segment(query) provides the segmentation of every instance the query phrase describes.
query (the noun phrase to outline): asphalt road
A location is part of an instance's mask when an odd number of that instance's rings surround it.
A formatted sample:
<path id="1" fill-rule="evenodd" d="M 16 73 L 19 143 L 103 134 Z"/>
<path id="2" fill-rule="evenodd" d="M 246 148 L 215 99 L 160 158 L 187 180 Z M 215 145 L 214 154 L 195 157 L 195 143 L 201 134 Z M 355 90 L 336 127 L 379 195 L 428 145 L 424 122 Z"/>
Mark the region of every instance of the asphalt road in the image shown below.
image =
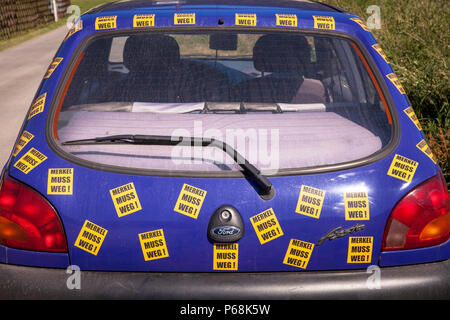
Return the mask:
<path id="1" fill-rule="evenodd" d="M 48 67 L 58 48 L 68 31 L 65 25 L 55 30 L 39 36 L 17 46 L 0 52 L 0 133 L 0 170 L 7 161 L 27 112 L 35 95 L 41 81 Z"/>

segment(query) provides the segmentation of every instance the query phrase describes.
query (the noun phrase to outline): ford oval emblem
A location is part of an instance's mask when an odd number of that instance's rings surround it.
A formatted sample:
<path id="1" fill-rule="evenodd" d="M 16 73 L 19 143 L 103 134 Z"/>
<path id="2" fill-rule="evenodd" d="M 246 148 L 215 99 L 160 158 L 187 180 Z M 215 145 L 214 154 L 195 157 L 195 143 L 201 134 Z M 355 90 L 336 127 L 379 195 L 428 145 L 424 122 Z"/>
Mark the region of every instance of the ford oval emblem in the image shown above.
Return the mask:
<path id="1" fill-rule="evenodd" d="M 241 232 L 240 228 L 233 226 L 220 226 L 213 229 L 213 233 L 219 236 L 225 236 L 225 237 L 229 236 L 233 236 Z"/>

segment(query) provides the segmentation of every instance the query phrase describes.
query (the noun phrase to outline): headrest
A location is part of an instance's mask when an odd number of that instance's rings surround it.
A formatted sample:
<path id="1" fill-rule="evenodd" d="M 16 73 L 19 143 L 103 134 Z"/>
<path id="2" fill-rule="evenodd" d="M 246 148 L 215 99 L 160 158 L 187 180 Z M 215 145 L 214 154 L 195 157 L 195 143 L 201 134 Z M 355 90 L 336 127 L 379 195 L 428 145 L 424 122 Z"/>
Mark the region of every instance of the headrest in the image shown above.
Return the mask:
<path id="1" fill-rule="evenodd" d="M 255 44 L 253 51 L 253 61 L 255 69 L 262 72 L 272 72 L 276 73 L 291 72 L 304 72 L 306 67 L 304 66 L 310 63 L 310 47 L 305 37 L 297 35 L 283 35 L 271 34 L 260 37 Z"/>
<path id="2" fill-rule="evenodd" d="M 85 50 L 85 54 L 84 58 L 103 60 L 106 61 L 108 56 L 109 56 L 111 43 L 111 38 L 101 38 L 96 40 L 89 44 L 88 48 Z"/>
<path id="3" fill-rule="evenodd" d="M 136 71 L 157 69 L 161 70 L 170 68 L 178 64 L 180 60 L 180 56 L 179 47 L 175 39 L 169 36 L 163 35 L 150 35 L 133 35 L 128 38 L 125 44 L 123 55 L 124 64 L 131 72 Z"/>
<path id="4" fill-rule="evenodd" d="M 103 72 L 107 70 L 107 64 L 110 52 L 111 42 L 111 38 L 100 38 L 90 43 L 84 53 L 84 57 L 81 62 L 81 65 L 79 69 L 89 73 L 92 73 L 94 69 L 96 72 Z"/>

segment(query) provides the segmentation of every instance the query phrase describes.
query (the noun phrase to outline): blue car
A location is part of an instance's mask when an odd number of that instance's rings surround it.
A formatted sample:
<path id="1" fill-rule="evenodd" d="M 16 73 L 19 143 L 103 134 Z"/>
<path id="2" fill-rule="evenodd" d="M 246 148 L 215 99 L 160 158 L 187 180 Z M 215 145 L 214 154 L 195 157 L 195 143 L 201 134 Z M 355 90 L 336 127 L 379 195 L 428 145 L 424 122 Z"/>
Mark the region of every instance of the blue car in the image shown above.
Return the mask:
<path id="1" fill-rule="evenodd" d="M 1 177 L 0 202 L 0 298 L 72 298 L 285 299 L 316 298 L 450 298 L 450 199 L 444 178 L 411 105 L 383 50 L 360 17 L 323 3 L 308 1 L 136 1 L 109 2 L 85 13 L 73 25 L 44 76 Z"/>

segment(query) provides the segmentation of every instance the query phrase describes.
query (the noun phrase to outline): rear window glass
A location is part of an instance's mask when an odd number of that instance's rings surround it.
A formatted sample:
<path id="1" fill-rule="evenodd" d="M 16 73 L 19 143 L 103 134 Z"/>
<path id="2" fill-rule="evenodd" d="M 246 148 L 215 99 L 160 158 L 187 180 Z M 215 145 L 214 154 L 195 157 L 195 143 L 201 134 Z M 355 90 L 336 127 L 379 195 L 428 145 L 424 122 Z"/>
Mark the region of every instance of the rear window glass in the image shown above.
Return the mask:
<path id="1" fill-rule="evenodd" d="M 166 33 L 152 32 L 123 35 L 96 37 L 84 49 L 61 98 L 55 137 L 65 151 L 83 159 L 99 163 L 132 168 L 166 170 L 222 171 L 241 170 L 232 158 L 220 148 L 187 143 L 154 143 L 150 145 L 115 143 L 97 143 L 70 145 L 61 144 L 67 141 L 119 135 L 139 135 L 171 137 L 174 142 L 189 138 L 212 138 L 227 144 L 262 171 L 314 167 L 348 162 L 369 156 L 383 148 L 391 139 L 391 124 L 379 92 L 371 74 L 352 43 L 348 40 L 332 36 L 276 33 L 229 33 L 219 32 L 197 33 Z"/>

